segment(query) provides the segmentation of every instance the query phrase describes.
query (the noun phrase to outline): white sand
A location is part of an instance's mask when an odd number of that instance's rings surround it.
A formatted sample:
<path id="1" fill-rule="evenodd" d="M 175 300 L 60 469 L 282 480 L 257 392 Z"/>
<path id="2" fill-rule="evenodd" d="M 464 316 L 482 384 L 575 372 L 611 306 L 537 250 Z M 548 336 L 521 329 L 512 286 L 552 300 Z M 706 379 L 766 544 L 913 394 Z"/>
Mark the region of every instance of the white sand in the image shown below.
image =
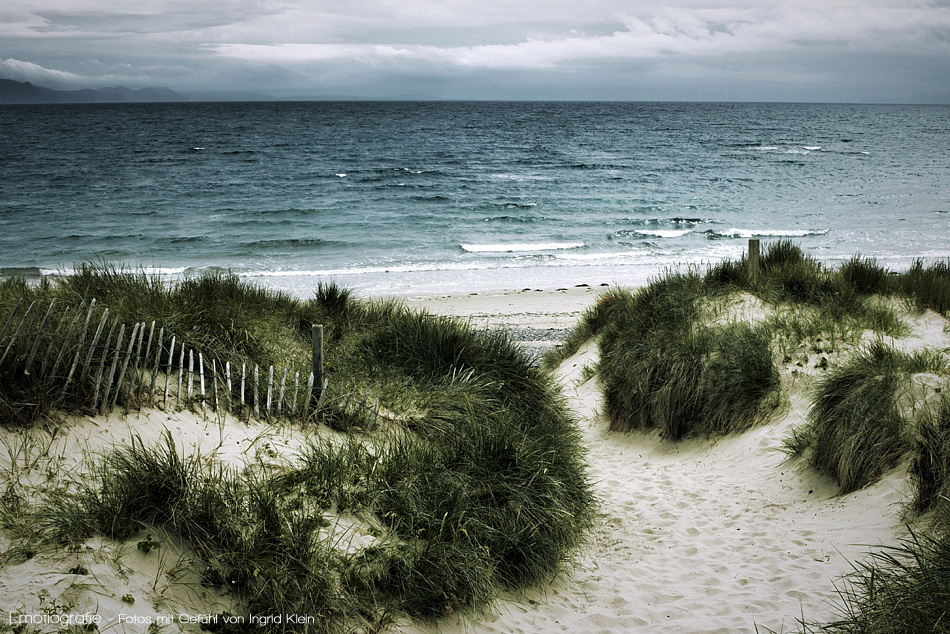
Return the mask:
<path id="1" fill-rule="evenodd" d="M 834 616 L 835 583 L 875 546 L 895 543 L 904 533 L 900 505 L 908 492 L 903 466 L 872 487 L 839 497 L 833 485 L 777 451 L 790 426 L 801 423 L 806 410 L 803 379 L 785 377 L 790 401 L 787 411 L 766 425 L 720 441 L 692 440 L 673 444 L 653 434 L 609 432 L 600 411 L 600 393 L 595 379 L 580 383 L 581 369 L 596 359 L 596 348 L 590 343 L 561 366 L 561 381 L 579 416 L 599 504 L 594 528 L 573 572 L 543 588 L 506 596 L 483 611 L 430 626 L 402 621 L 396 630 L 418 634 L 504 632 L 718 632 L 795 631 L 796 618 L 824 621 Z M 82 552 L 43 554 L 25 562 L 0 568 L 0 618 L 6 619 L 8 609 L 34 614 L 51 605 L 69 605 L 113 619 L 111 631 L 145 632 L 157 616 L 174 616 L 168 632 L 181 629 L 176 616 L 208 614 L 230 609 L 228 597 L 180 571 L 191 553 L 166 535 L 155 535 L 164 542 L 158 553 L 142 554 L 131 544 L 117 544 L 101 539 L 89 540 Z M 149 414 L 75 420 L 55 439 L 1 431 L 0 466 L 2 473 L 40 484 L 45 473 L 75 473 L 81 452 L 97 451 L 139 432 L 149 445 L 168 427 L 181 447 L 195 447 L 231 462 L 293 451 L 302 433 L 184 414 Z M 414 307 L 462 316 L 485 328 L 511 324 L 544 330 L 569 328 L 602 288 L 549 292 L 488 293 L 475 296 L 415 298 L 408 301 Z M 906 345 L 946 348 L 950 343 L 942 318 L 929 313 L 915 321 L 916 335 Z M 140 622 L 115 623 L 119 613 L 140 616 Z M 80 563 L 93 573 L 88 577 L 66 572 Z M 0 552 L 8 547 L 8 539 L 0 533 Z M 131 605 L 120 600 L 127 593 L 137 600 Z"/>

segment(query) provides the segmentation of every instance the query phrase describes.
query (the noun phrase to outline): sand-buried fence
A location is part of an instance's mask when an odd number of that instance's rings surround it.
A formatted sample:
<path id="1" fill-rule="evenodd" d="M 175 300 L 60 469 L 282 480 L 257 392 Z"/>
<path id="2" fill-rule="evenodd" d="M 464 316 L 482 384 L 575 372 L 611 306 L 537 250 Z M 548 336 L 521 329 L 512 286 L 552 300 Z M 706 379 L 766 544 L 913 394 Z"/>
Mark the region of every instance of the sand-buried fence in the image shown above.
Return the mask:
<path id="1" fill-rule="evenodd" d="M 314 411 L 331 404 L 338 409 L 362 413 L 368 427 L 374 426 L 378 416 L 378 399 L 336 386 L 323 376 L 323 353 L 321 325 L 313 325 L 313 369 L 307 378 L 289 365 L 261 367 L 210 357 L 154 321 L 122 324 L 94 299 L 73 308 L 55 300 L 27 302 L 21 299 L 8 315 L 0 315 L 0 372 L 6 381 L 43 381 L 59 405 L 69 403 L 91 387 L 92 394 L 81 399 L 103 415 L 122 405 L 128 410 L 155 407 L 166 411 L 190 408 L 200 412 L 229 413 L 237 416 L 276 419 L 306 420 Z"/>

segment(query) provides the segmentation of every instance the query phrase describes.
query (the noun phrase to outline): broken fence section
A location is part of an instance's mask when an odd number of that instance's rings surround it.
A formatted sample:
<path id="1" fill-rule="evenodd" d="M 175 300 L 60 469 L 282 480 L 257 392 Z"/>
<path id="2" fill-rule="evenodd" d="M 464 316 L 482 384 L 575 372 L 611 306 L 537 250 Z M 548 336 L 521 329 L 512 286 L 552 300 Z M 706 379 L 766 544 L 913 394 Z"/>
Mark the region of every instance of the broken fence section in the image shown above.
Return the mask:
<path id="1" fill-rule="evenodd" d="M 303 378 L 293 367 L 262 367 L 208 357 L 154 321 L 129 325 L 110 318 L 109 309 L 99 306 L 95 299 L 75 307 L 63 306 L 57 300 L 28 302 L 21 300 L 4 319 L 0 314 L 0 377 L 3 382 L 29 381 L 42 382 L 47 394 L 52 394 L 58 405 L 79 404 L 84 409 L 106 414 L 121 405 L 128 409 L 155 407 L 168 411 L 192 408 L 200 411 L 227 412 L 243 417 L 306 419 L 320 409 L 359 414 L 365 428 L 374 428 L 379 415 L 378 398 L 371 403 L 369 396 L 332 385 L 322 375 L 322 325 L 319 329 L 319 347 L 315 343 L 313 365 L 319 371 Z M 314 327 L 314 342 L 318 341 L 318 326 Z"/>

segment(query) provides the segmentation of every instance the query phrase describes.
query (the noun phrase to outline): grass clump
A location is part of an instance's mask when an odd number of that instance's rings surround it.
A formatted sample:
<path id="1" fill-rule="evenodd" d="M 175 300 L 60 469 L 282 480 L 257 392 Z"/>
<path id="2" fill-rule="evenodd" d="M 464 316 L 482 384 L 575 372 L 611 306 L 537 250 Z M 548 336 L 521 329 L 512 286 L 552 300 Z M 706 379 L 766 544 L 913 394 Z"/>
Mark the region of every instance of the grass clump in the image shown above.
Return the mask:
<path id="1" fill-rule="evenodd" d="M 801 623 L 801 632 L 827 632 L 841 634 L 889 634 L 919 632 L 937 633 L 950 632 L 950 589 L 950 539 L 946 534 L 932 535 L 912 535 L 897 545 L 872 554 L 869 560 L 858 564 L 839 589 L 839 618 L 826 624 Z"/>
<path id="2" fill-rule="evenodd" d="M 917 423 L 913 449 L 913 458 L 910 470 L 911 478 L 915 486 L 915 497 L 913 501 L 913 509 L 921 513 L 931 509 L 938 509 L 937 518 L 950 526 L 950 510 L 950 397 L 943 395 L 936 405 L 928 409 Z"/>
<path id="3" fill-rule="evenodd" d="M 787 452 L 793 455 L 808 454 L 809 463 L 820 472 L 833 478 L 844 492 L 855 491 L 873 482 L 902 459 L 910 448 L 910 427 L 900 408 L 900 401 L 912 374 L 943 369 L 941 362 L 932 355 L 902 353 L 880 341 L 870 344 L 862 353 L 856 355 L 844 366 L 830 370 L 816 385 L 813 391 L 813 404 L 806 424 L 794 430 L 785 447 Z"/>
<path id="4" fill-rule="evenodd" d="M 127 540 L 143 530 L 177 535 L 192 545 L 211 579 L 222 579 L 251 612 L 261 614 L 312 614 L 320 617 L 319 632 L 382 627 L 400 612 L 428 620 L 485 603 L 503 589 L 541 583 L 563 569 L 590 526 L 594 503 L 577 426 L 551 376 L 533 365 L 531 360 L 505 333 L 483 333 L 460 321 L 414 312 L 394 301 L 363 302 L 337 286 L 320 286 L 308 301 L 250 287 L 233 276 L 212 275 L 168 287 L 138 274 L 81 269 L 77 278 L 20 291 L 77 301 L 93 297 L 113 307 L 123 320 L 155 320 L 214 351 L 205 354 L 263 365 L 290 357 L 309 367 L 310 324 L 325 324 L 325 374 L 336 389 L 305 423 L 333 425 L 339 432 L 333 441 L 316 441 L 280 466 L 251 464 L 240 470 L 218 466 L 207 457 L 180 455 L 170 436 L 153 448 L 136 439 L 97 461 L 89 477 L 53 494 L 35 514 L 44 535 L 58 544 L 72 544 L 96 533 Z M 372 425 L 353 417 L 350 398 L 379 400 L 381 415 Z M 355 517 L 370 537 L 350 545 L 352 534 L 327 528 L 339 516 Z M 1 288 L 0 304 L 13 297 Z"/>
<path id="5" fill-rule="evenodd" d="M 604 386 L 605 410 L 611 421 L 611 429 L 623 431 L 656 428 L 674 440 L 690 435 L 721 434 L 746 428 L 778 403 L 779 375 L 773 361 L 769 334 L 764 328 L 735 323 L 719 326 L 703 326 L 698 320 L 704 290 L 701 277 L 693 272 L 669 274 L 624 299 L 622 304 L 614 308 L 600 341 L 601 360 L 598 367 Z"/>

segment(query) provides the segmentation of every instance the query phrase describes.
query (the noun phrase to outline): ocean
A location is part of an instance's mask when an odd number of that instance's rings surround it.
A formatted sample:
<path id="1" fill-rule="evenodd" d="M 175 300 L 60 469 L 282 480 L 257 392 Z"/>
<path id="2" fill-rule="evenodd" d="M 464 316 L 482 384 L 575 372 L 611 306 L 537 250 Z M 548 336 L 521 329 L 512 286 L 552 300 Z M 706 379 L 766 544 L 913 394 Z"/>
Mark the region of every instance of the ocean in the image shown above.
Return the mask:
<path id="1" fill-rule="evenodd" d="M 447 102 L 307 102 L 0 106 L 0 268 L 6 274 L 66 273 L 81 262 L 107 263 L 172 279 L 228 270 L 257 284 L 306 298 L 320 282 L 335 282 L 361 295 L 455 293 L 610 284 L 639 284 L 667 268 L 706 265 L 742 255 L 751 236 L 765 243 L 788 238 L 829 265 L 861 253 L 896 271 L 919 258 L 926 262 L 950 258 L 950 106 L 710 103 Z"/>

